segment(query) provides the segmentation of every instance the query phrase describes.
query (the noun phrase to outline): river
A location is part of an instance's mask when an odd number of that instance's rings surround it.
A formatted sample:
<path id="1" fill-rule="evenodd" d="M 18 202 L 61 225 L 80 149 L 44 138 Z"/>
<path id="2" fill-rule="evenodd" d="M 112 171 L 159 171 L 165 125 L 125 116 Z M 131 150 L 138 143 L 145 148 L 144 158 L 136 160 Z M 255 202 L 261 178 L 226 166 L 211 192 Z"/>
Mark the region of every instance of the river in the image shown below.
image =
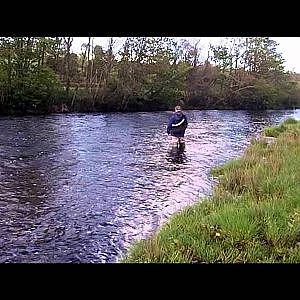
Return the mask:
<path id="1" fill-rule="evenodd" d="M 0 262 L 23 263 L 89 263 L 116 262 L 135 240 L 146 238 L 168 219 L 171 214 L 195 202 L 198 198 L 211 194 L 214 183 L 209 174 L 211 168 L 241 154 L 252 138 L 258 135 L 264 127 L 276 124 L 290 116 L 300 119 L 300 110 L 254 112 L 242 111 L 185 111 L 189 121 L 189 125 L 186 134 L 186 147 L 183 153 L 171 153 L 166 132 L 167 122 L 172 112 L 73 114 L 57 114 L 45 116 L 0 117 Z"/>

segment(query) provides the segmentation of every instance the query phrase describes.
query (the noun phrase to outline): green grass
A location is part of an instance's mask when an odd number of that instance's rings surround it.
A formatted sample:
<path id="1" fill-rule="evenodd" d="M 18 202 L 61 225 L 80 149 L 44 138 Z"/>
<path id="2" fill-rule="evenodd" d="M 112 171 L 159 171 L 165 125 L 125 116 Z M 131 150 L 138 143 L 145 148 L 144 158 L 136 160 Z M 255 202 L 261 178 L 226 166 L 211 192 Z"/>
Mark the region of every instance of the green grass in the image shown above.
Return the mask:
<path id="1" fill-rule="evenodd" d="M 220 167 L 212 169 L 212 175 L 218 177 L 219 183 L 215 188 L 212 196 L 176 214 L 156 233 L 148 239 L 140 241 L 133 245 L 122 262 L 191 263 L 245 263 L 260 262 L 293 263 L 300 262 L 300 138 L 300 122 L 289 118 L 279 126 L 265 130 L 264 135 L 269 136 L 277 136 L 276 142 L 268 145 L 261 140 L 254 140 L 241 158 L 235 159 Z"/>
<path id="2" fill-rule="evenodd" d="M 292 118 L 287 118 L 283 123 L 278 126 L 270 128 L 266 128 L 263 133 L 267 136 L 272 137 L 277 137 L 283 132 L 293 129 L 297 131 L 299 131 L 299 127 L 293 125 L 297 124 L 297 120 L 296 120 Z"/>

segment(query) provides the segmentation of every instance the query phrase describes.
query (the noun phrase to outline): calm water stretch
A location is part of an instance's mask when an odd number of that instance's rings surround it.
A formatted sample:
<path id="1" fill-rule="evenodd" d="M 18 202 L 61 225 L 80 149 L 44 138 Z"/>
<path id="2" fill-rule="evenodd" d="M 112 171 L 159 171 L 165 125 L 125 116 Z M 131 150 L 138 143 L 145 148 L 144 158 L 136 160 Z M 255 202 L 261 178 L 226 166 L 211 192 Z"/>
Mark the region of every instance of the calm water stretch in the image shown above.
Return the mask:
<path id="1" fill-rule="evenodd" d="M 211 167 L 221 164 L 232 158 L 240 155 L 253 137 L 258 135 L 264 127 L 276 124 L 290 116 L 300 118 L 300 110 L 255 112 L 237 111 L 185 111 L 189 121 L 189 126 L 186 132 L 186 147 L 183 153 L 171 152 L 165 127 L 172 112 L 50 115 L 45 117 L 0 117 L 0 262 L 34 262 L 51 263 L 86 262 L 93 263 L 117 261 L 135 240 L 145 238 L 155 231 L 171 214 L 196 201 L 199 197 L 211 194 L 213 182 L 209 175 Z"/>

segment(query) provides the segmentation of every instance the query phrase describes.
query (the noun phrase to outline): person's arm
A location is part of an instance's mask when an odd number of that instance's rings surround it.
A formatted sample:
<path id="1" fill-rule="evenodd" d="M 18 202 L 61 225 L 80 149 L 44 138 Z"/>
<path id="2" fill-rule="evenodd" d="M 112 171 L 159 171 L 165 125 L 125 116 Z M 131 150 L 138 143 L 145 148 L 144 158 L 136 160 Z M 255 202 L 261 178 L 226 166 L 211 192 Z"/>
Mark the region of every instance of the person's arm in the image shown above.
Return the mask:
<path id="1" fill-rule="evenodd" d="M 171 117 L 168 124 L 167 129 L 167 133 L 170 134 L 172 126 L 173 121 L 173 117 Z"/>
<path id="2" fill-rule="evenodd" d="M 185 123 L 184 121 L 185 125 L 185 127 L 186 129 L 188 125 L 188 121 L 186 115 L 184 115 Z"/>

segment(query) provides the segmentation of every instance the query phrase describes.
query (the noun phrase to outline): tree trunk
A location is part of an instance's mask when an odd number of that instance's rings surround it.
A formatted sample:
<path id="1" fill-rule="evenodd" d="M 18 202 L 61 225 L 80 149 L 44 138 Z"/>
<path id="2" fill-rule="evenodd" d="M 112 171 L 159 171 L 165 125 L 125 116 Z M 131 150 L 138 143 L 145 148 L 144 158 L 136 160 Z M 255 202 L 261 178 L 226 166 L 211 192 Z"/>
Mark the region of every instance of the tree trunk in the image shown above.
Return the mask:
<path id="1" fill-rule="evenodd" d="M 91 49 L 91 65 L 90 76 L 90 80 L 89 84 L 90 94 L 91 94 L 92 85 L 93 73 L 93 67 L 94 63 L 93 56 L 94 53 L 93 48 L 93 40 L 92 38 Z"/>
<path id="2" fill-rule="evenodd" d="M 86 75 L 86 90 L 88 87 L 88 73 L 89 61 L 90 49 L 90 45 L 91 37 L 89 37 L 87 48 L 87 53 L 88 51 L 87 56 L 87 60 Z"/>
<path id="3" fill-rule="evenodd" d="M 70 37 L 69 36 L 67 40 L 65 40 L 66 42 L 67 51 L 65 57 L 66 63 L 65 61 L 66 71 L 66 91 L 67 95 L 69 95 L 70 83 L 70 50 L 72 43 L 72 38 Z"/>

